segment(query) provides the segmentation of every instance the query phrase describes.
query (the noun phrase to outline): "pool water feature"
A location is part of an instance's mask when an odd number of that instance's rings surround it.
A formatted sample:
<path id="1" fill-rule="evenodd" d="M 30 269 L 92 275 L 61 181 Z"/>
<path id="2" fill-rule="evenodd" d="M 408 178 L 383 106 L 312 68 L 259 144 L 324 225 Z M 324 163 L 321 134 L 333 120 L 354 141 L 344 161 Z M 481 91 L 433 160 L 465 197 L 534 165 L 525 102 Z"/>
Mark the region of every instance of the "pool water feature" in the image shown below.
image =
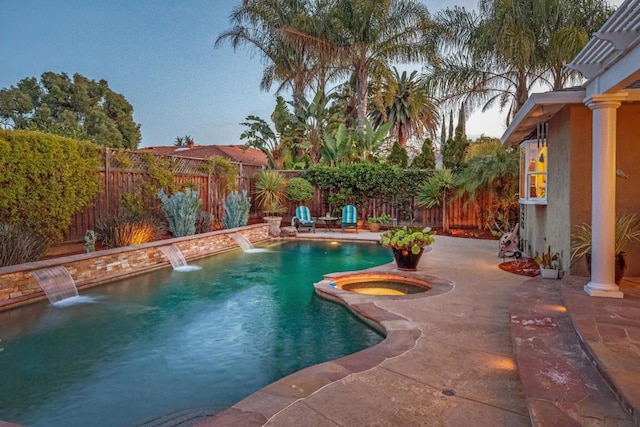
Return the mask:
<path id="1" fill-rule="evenodd" d="M 229 406 L 269 383 L 305 367 L 352 353 L 379 343 L 383 339 L 340 306 L 315 297 L 313 285 L 327 272 L 355 270 L 391 262 L 389 252 L 381 246 L 368 244 L 291 241 L 270 245 L 267 252 L 247 254 L 237 250 L 193 262 L 204 269 L 186 274 L 166 269 L 96 288 L 82 294 L 92 299 L 93 304 L 80 304 L 59 308 L 42 303 L 0 313 L 0 367 L 0 419 L 35 426 L 118 426 L 139 424 L 183 409 L 207 407 L 218 410 Z"/>
<path id="2" fill-rule="evenodd" d="M 63 266 L 55 266 L 37 270 L 35 270 L 30 273 L 45 292 L 49 301 L 53 304 L 68 298 L 78 297 L 78 292 L 74 281 L 68 270 Z"/>

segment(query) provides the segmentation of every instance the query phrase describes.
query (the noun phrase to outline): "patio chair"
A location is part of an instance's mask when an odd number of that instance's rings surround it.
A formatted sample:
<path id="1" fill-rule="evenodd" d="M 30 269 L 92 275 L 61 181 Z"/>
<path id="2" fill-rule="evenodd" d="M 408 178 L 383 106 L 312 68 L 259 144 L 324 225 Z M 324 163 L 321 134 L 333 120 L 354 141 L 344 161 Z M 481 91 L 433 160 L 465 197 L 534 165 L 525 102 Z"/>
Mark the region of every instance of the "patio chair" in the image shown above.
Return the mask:
<path id="1" fill-rule="evenodd" d="M 354 227 L 357 234 L 357 211 L 355 205 L 347 205 L 343 207 L 341 224 L 342 232 L 344 232 L 346 228 Z"/>
<path id="2" fill-rule="evenodd" d="M 298 220 L 298 225 L 297 227 L 299 231 L 303 228 L 308 230 L 312 230 L 315 234 L 315 222 L 311 216 L 309 208 L 301 205 L 297 207 L 295 211 L 295 215 Z"/>

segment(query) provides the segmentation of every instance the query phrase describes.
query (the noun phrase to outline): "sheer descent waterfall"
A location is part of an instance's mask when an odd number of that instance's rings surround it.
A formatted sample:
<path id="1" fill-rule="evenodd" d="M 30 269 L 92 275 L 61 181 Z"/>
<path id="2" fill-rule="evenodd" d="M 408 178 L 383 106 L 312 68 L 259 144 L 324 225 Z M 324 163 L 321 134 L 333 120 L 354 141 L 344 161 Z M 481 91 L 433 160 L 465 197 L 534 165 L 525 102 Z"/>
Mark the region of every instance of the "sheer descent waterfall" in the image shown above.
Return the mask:
<path id="1" fill-rule="evenodd" d="M 174 245 L 167 245 L 169 246 L 164 246 L 157 248 L 161 251 L 166 255 L 174 269 L 181 267 L 187 266 L 187 262 L 183 254 L 179 248 Z"/>
<path id="2" fill-rule="evenodd" d="M 49 300 L 52 304 L 68 298 L 79 296 L 75 283 L 68 270 L 63 266 L 55 266 L 52 267 L 31 271 L 30 274 L 40 285 L 45 292 Z"/>
<path id="3" fill-rule="evenodd" d="M 240 233 L 232 233 L 228 235 L 235 240 L 243 251 L 245 251 L 245 252 L 249 250 L 254 249 L 254 247 L 250 241 L 243 235 Z"/>

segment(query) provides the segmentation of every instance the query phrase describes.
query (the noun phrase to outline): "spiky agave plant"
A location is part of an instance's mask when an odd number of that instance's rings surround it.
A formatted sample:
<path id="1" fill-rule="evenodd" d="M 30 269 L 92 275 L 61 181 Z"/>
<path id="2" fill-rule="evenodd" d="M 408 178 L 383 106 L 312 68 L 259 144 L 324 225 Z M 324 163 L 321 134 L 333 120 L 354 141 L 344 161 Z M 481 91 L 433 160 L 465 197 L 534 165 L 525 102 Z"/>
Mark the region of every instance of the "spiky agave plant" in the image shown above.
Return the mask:
<path id="1" fill-rule="evenodd" d="M 279 214 L 285 211 L 283 204 L 286 198 L 285 191 L 285 186 L 286 182 L 283 176 L 278 171 L 272 170 L 264 170 L 259 175 L 255 187 L 256 187 L 255 192 L 256 200 L 267 215 L 272 214 Z"/>

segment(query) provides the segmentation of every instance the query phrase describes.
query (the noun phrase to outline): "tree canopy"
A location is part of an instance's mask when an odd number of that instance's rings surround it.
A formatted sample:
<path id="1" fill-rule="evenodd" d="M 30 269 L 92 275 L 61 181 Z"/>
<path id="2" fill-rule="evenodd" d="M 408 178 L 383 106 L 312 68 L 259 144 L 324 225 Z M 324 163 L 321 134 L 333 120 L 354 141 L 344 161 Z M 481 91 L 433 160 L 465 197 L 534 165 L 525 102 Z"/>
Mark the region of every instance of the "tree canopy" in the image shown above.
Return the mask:
<path id="1" fill-rule="evenodd" d="M 133 108 L 123 95 L 113 92 L 105 80 L 95 81 L 76 73 L 72 79 L 65 73 L 44 72 L 39 80 L 32 76 L 21 80 L 14 86 L 0 90 L 0 119 L 5 126 L 21 130 L 36 130 L 76 139 L 88 140 L 107 147 L 136 149 L 141 139 L 140 125 L 133 121 Z"/>
<path id="2" fill-rule="evenodd" d="M 477 108 L 488 109 L 494 105 L 508 109 L 507 124 L 527 99 L 533 85 L 541 84 L 557 90 L 576 79 L 576 74 L 564 67 L 577 53 L 612 13 L 612 9 L 605 0 L 480 0 L 478 13 L 458 7 L 441 11 L 437 17 L 438 27 L 437 38 L 442 59 L 431 63 L 428 72 L 430 82 L 443 100 L 465 101 L 471 111 Z"/>

